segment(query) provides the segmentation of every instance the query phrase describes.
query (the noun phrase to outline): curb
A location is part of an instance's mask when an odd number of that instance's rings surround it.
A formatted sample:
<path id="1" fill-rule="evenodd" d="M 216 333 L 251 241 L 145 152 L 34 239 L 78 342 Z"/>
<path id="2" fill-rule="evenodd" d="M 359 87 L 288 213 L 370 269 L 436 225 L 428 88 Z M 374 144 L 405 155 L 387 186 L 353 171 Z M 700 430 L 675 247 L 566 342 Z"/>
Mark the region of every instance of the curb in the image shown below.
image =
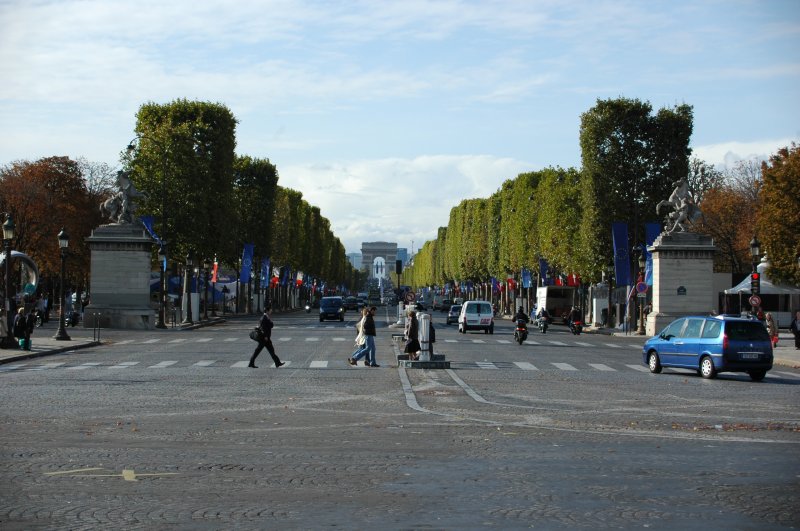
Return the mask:
<path id="1" fill-rule="evenodd" d="M 41 357 L 87 348 L 103 345 L 103 341 L 91 341 L 58 348 L 45 350 L 36 352 L 29 352 L 0 359 L 0 365 L 12 362 Z"/>

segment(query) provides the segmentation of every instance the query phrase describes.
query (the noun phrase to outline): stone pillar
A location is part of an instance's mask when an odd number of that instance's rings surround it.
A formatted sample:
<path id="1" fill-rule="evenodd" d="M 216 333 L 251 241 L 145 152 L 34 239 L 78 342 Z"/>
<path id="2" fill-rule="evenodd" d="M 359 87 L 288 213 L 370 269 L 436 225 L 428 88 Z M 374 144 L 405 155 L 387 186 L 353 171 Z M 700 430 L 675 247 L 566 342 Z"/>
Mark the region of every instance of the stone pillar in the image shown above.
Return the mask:
<path id="1" fill-rule="evenodd" d="M 84 327 L 92 327 L 96 324 L 94 314 L 99 314 L 98 325 L 102 327 L 129 329 L 153 329 L 155 322 L 155 313 L 150 301 L 151 253 L 153 242 L 140 224 L 109 224 L 95 229 L 87 239 L 91 252 L 90 291 L 91 298 L 84 317 Z"/>
<path id="2" fill-rule="evenodd" d="M 676 318 L 685 315 L 708 315 L 715 307 L 715 295 L 713 291 L 713 260 L 715 247 L 710 236 L 696 233 L 680 232 L 671 234 L 662 233 L 648 249 L 652 253 L 653 261 L 652 311 L 648 314 L 646 324 L 646 334 L 652 336 L 658 333 L 663 327 Z"/>

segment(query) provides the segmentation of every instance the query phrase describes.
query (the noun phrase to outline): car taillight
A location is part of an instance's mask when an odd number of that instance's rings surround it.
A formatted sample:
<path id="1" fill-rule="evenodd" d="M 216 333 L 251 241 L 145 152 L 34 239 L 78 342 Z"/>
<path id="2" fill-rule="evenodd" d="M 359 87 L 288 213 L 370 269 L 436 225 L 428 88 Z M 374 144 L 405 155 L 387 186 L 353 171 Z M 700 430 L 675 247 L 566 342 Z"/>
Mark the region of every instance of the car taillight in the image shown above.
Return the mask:
<path id="1" fill-rule="evenodd" d="M 724 334 L 722 344 L 723 350 L 727 350 L 729 347 L 729 341 L 727 335 L 728 334 Z"/>

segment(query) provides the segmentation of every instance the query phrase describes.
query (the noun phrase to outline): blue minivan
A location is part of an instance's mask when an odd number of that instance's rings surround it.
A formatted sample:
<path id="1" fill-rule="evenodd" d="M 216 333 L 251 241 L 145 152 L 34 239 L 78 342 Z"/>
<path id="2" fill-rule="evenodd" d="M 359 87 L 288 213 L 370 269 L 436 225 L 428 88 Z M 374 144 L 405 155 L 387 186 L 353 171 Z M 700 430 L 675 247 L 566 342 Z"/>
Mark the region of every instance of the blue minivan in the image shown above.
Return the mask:
<path id="1" fill-rule="evenodd" d="M 665 327 L 660 334 L 648 340 L 643 347 L 643 363 L 654 373 L 660 373 L 663 367 L 687 368 L 695 370 L 704 378 L 714 378 L 718 372 L 747 372 L 753 381 L 761 381 L 773 366 L 773 350 L 772 343 L 764 325 L 758 320 L 724 316 L 687 316 L 675 320 Z"/>

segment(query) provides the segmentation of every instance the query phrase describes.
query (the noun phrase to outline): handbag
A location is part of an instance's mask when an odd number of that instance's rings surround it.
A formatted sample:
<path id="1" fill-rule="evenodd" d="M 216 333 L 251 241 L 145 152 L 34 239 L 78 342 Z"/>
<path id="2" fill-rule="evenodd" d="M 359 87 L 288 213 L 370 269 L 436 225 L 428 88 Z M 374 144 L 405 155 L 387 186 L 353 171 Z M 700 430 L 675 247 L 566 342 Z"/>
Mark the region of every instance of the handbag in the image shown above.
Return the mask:
<path id="1" fill-rule="evenodd" d="M 262 341 L 263 334 L 259 328 L 254 328 L 249 334 L 250 339 L 251 339 L 258 342 Z"/>

